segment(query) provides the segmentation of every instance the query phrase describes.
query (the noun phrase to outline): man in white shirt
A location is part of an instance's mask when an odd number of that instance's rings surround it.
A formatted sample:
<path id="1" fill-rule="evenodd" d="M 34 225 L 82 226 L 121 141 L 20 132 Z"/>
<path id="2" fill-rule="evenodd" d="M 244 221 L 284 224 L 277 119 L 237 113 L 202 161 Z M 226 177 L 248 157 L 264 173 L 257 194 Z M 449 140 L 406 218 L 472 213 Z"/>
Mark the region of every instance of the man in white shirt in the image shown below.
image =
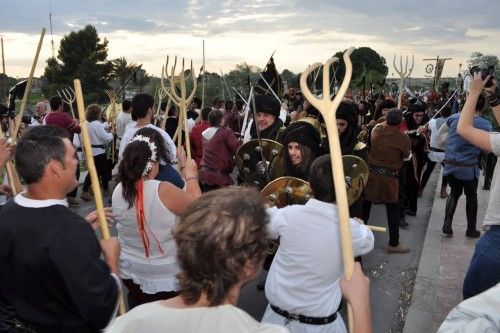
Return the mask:
<path id="1" fill-rule="evenodd" d="M 162 136 L 169 151 L 170 158 L 173 163 L 177 163 L 176 152 L 176 147 L 173 141 L 168 134 L 162 129 L 152 124 L 154 100 L 153 97 L 147 94 L 137 94 L 132 101 L 132 116 L 136 122 L 129 124 L 126 128 L 121 140 L 119 151 L 119 160 L 121 160 L 126 146 L 133 138 L 135 134 L 140 128 L 149 127 L 158 131 Z"/>
<path id="2" fill-rule="evenodd" d="M 122 103 L 122 112 L 119 113 L 116 119 L 116 130 L 117 140 L 118 138 L 117 146 L 119 146 L 119 142 L 123 136 L 125 132 L 127 126 L 132 120 L 131 114 L 132 112 L 132 105 L 131 101 L 125 99 Z"/>
<path id="3" fill-rule="evenodd" d="M 267 308 L 262 321 L 286 326 L 292 332 L 346 332 L 345 324 L 337 311 L 342 297 L 339 281 L 343 274 L 343 267 L 340 232 L 334 191 L 330 155 L 324 155 L 315 160 L 311 167 L 309 182 L 314 194 L 314 199 L 310 199 L 305 206 L 293 205 L 279 209 L 275 207 L 267 209 L 271 220 L 269 226 L 271 236 L 275 238 L 280 237 L 280 245 L 268 274 L 265 287 L 266 296 L 270 303 Z M 358 256 L 370 252 L 374 245 L 374 235 L 361 220 L 350 219 L 354 255 Z"/>

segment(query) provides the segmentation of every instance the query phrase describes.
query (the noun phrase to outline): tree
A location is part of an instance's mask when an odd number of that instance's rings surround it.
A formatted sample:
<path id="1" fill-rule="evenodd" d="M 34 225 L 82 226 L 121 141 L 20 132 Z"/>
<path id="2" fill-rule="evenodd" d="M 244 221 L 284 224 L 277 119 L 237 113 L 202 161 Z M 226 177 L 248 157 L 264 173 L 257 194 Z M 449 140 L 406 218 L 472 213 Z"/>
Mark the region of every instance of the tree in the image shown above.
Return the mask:
<path id="1" fill-rule="evenodd" d="M 376 80 L 387 76 L 388 69 L 385 58 L 369 47 L 360 47 L 353 51 L 350 57 L 353 67 L 352 81 L 355 82 L 361 80 L 363 75 L 369 73 Z M 345 65 L 343 59 L 343 52 L 338 52 L 334 55 L 339 58 L 338 62 L 334 64 L 336 71 L 336 79 L 340 85 L 345 74 Z M 317 82 L 321 82 L 322 73 L 320 72 Z M 330 68 L 330 74 L 333 76 L 334 70 Z M 366 86 L 369 86 L 368 81 Z"/>
<path id="2" fill-rule="evenodd" d="M 127 81 L 131 76 L 139 67 L 134 63 L 129 64 L 125 57 L 119 57 L 119 58 L 112 60 L 112 70 L 111 77 L 117 80 L 119 86 L 114 88 L 117 90 L 123 87 Z M 121 97 L 123 101 L 125 98 L 125 88 L 120 90 L 122 95 Z"/>
<path id="3" fill-rule="evenodd" d="M 493 66 L 495 70 L 495 76 L 496 78 L 500 78 L 500 63 L 498 57 L 494 55 L 483 55 L 483 54 L 479 52 L 475 52 L 473 53 L 472 53 L 471 57 L 468 61 L 469 67 L 477 66 L 482 69 L 485 69 L 489 67 L 489 66 Z"/>
<path id="4" fill-rule="evenodd" d="M 299 75 L 295 74 L 289 70 L 288 69 L 284 69 L 281 75 L 282 77 L 283 82 L 286 82 L 288 88 L 300 88 L 300 84 L 299 79 L 300 79 Z"/>
<path id="5" fill-rule="evenodd" d="M 45 96 L 49 97 L 57 93 L 57 90 L 69 86 L 73 86 L 73 80 L 77 78 L 81 80 L 82 87 L 86 101 L 91 102 L 102 102 L 106 100 L 104 90 L 109 88 L 107 83 L 112 69 L 112 65 L 107 59 L 107 50 L 108 42 L 105 38 L 102 43 L 94 26 L 88 25 L 81 30 L 76 32 L 72 32 L 61 40 L 57 58 L 52 57 L 47 60 L 47 64 L 44 75 L 46 83 L 43 89 Z"/>
<path id="6" fill-rule="evenodd" d="M 147 86 L 150 81 L 151 78 L 144 69 L 138 69 L 136 75 L 135 79 L 134 81 L 138 88 L 139 88 L 139 92 L 143 93 L 146 86 Z"/>

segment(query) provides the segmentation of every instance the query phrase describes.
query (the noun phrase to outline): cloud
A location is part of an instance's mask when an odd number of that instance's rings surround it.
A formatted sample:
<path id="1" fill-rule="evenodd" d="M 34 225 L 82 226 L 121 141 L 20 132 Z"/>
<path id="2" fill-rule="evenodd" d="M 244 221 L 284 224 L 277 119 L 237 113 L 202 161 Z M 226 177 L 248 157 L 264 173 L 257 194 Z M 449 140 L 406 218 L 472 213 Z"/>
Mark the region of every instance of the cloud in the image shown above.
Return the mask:
<path id="1" fill-rule="evenodd" d="M 67 0 L 52 2 L 54 40 L 56 47 L 63 36 L 88 24 L 94 24 L 101 35 L 109 40 L 109 59 L 124 56 L 132 62 L 144 63 L 147 70 L 155 75 L 168 52 L 190 56 L 201 62 L 201 40 L 205 39 L 210 62 L 207 67 L 228 69 L 243 61 L 259 66 L 265 64 L 270 53 L 276 49 L 276 61 L 279 69 L 288 68 L 298 73 L 308 64 L 320 60 L 324 60 L 332 54 L 353 45 L 371 47 L 390 61 L 394 53 L 415 54 L 415 76 L 423 76 L 425 64 L 421 59 L 438 55 L 455 58 L 446 64 L 444 75 L 454 75 L 459 62 L 465 63 L 472 52 L 479 51 L 485 54 L 500 54 L 500 25 L 497 17 L 500 12 L 500 2 L 481 0 L 473 2 L 458 0 L 452 3 L 434 0 L 409 0 L 396 2 L 392 0 L 366 1 L 338 0 L 276 0 L 272 1 L 230 0 L 151 0 L 140 2 L 109 0 Z M 41 28 L 49 26 L 49 0 L 4 0 L 2 7 L 9 9 L 0 22 L 0 30 L 6 44 L 6 60 L 12 71 L 21 76 L 28 72 Z M 47 34 L 36 74 L 43 71 L 43 63 L 50 54 L 50 35 Z"/>

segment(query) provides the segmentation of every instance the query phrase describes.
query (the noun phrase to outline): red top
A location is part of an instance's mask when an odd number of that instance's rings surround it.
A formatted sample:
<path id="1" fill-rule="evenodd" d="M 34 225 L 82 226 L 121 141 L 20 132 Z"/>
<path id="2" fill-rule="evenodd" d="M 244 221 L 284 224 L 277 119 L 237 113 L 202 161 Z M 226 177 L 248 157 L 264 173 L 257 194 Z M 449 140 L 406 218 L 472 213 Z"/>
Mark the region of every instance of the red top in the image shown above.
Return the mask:
<path id="1" fill-rule="evenodd" d="M 233 181 L 229 175 L 233 170 L 235 163 L 233 156 L 242 144 L 242 140 L 238 139 L 233 131 L 229 128 L 224 128 L 222 127 L 217 129 L 216 133 L 209 139 L 203 138 L 204 143 L 203 152 L 203 157 L 201 163 L 201 168 L 199 174 L 200 183 L 223 186 L 232 185 Z"/>
<path id="2" fill-rule="evenodd" d="M 190 134 L 191 154 L 197 165 L 200 167 L 200 163 L 202 159 L 203 155 L 203 147 L 202 132 L 211 126 L 209 124 L 207 121 L 203 121 L 199 124 L 194 126 L 191 131 Z"/>
<path id="3" fill-rule="evenodd" d="M 44 120 L 44 124 L 49 125 L 58 126 L 64 128 L 68 131 L 68 136 L 72 141 L 73 134 L 82 132 L 80 126 L 76 120 L 71 117 L 68 113 L 62 112 L 50 112 L 45 115 Z"/>

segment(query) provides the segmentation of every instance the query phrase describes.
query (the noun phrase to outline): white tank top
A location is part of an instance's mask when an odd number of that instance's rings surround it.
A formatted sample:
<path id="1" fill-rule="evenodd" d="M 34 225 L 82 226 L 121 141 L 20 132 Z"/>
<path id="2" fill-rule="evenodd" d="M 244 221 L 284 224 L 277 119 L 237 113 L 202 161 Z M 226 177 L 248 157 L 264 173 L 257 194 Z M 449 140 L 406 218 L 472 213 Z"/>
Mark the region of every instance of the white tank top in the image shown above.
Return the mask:
<path id="1" fill-rule="evenodd" d="M 178 287 L 176 275 L 180 270 L 177 261 L 177 249 L 172 234 L 172 228 L 179 222 L 179 217 L 164 206 L 159 197 L 158 189 L 161 182 L 157 180 L 146 180 L 144 184 L 144 196 L 145 228 L 149 241 L 149 257 L 146 258 L 144 247 L 137 222 L 135 204 L 128 209 L 128 202 L 124 199 L 122 194 L 123 188 L 120 182 L 116 187 L 112 196 L 112 206 L 114 217 L 117 222 L 116 226 L 121 247 L 120 260 L 120 273 L 123 279 L 132 279 L 136 284 L 140 285 L 143 292 L 153 294 L 162 291 L 176 291 Z M 160 252 L 159 245 L 163 250 L 164 254 Z"/>

